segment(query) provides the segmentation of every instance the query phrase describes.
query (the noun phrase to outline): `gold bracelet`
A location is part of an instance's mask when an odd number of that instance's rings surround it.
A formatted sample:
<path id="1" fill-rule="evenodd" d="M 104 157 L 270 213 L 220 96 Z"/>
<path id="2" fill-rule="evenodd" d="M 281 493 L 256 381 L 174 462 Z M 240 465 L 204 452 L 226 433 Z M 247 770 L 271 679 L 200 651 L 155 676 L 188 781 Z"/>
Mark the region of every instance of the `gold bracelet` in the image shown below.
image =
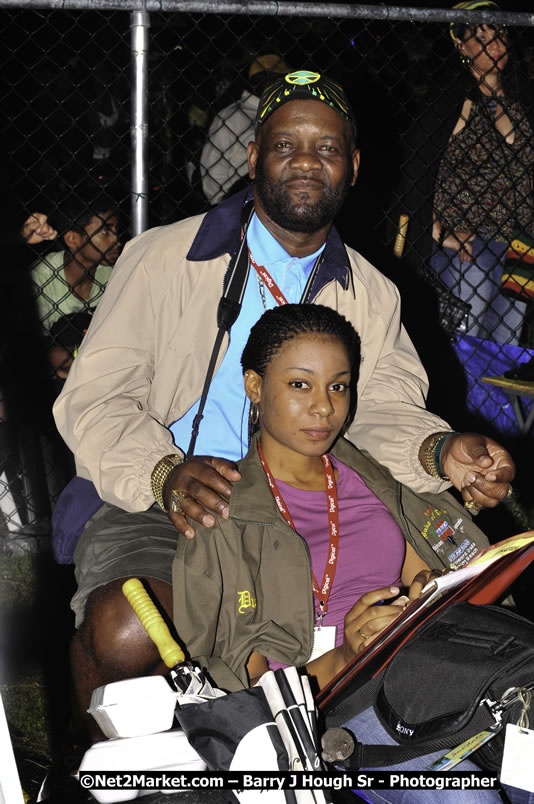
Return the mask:
<path id="1" fill-rule="evenodd" d="M 436 459 L 441 453 L 445 441 L 451 436 L 457 434 L 453 431 L 447 432 L 440 432 L 433 434 L 424 450 L 423 461 L 423 465 L 427 473 L 433 477 L 440 480 L 449 480 L 448 476 L 443 474 L 440 461 Z"/>
<path id="2" fill-rule="evenodd" d="M 169 475 L 174 468 L 184 462 L 184 457 L 177 454 L 171 454 L 162 458 L 155 466 L 151 474 L 151 487 L 155 500 L 163 511 L 167 513 L 163 498 L 163 491 L 164 485 Z"/>

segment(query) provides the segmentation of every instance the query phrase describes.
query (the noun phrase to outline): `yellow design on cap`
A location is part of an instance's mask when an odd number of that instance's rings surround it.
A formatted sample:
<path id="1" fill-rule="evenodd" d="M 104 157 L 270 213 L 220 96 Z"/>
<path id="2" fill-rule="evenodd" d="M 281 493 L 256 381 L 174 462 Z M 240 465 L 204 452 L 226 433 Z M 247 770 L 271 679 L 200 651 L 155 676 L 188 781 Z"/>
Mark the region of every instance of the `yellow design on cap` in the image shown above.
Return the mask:
<path id="1" fill-rule="evenodd" d="M 302 70 L 290 73 L 285 76 L 285 81 L 290 84 L 295 85 L 301 85 L 301 86 L 315 83 L 320 80 L 321 75 L 316 72 Z"/>

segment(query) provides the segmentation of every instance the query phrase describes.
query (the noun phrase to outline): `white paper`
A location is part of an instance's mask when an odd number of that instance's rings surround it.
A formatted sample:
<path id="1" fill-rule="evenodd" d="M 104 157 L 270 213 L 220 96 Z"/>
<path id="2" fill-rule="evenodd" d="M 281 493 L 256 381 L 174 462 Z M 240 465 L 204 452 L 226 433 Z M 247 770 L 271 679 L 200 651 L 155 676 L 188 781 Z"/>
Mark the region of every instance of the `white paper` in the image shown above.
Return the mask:
<path id="1" fill-rule="evenodd" d="M 428 583 L 421 592 L 422 597 L 428 592 L 433 592 L 426 600 L 427 605 L 438 595 L 447 589 L 455 587 L 476 576 L 493 563 L 503 556 L 518 549 L 534 541 L 534 531 L 531 531 L 509 538 L 488 547 L 476 554 L 472 560 L 465 566 L 447 573 Z"/>
<path id="2" fill-rule="evenodd" d="M 500 777 L 501 783 L 520 788 L 534 793 L 534 731 L 530 729 L 522 729 L 515 725 L 510 723 L 506 725 L 503 759 Z"/>
<path id="3" fill-rule="evenodd" d="M 312 653 L 308 661 L 312 661 L 318 658 L 336 646 L 337 627 L 332 625 L 328 626 L 318 626 L 314 627 L 314 636 Z"/>

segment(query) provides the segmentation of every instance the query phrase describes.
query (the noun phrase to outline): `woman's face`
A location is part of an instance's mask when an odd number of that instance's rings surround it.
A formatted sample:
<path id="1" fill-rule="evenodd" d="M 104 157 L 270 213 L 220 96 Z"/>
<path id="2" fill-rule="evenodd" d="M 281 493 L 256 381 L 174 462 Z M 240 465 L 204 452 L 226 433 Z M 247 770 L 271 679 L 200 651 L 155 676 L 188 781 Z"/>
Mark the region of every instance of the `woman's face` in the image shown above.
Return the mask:
<path id="1" fill-rule="evenodd" d="M 468 27 L 463 39 L 459 46 L 461 52 L 469 61 L 472 69 L 479 77 L 495 72 L 502 72 L 508 61 L 508 45 L 506 33 L 504 28 L 484 24 Z"/>
<path id="2" fill-rule="evenodd" d="M 268 365 L 262 378 L 253 371 L 245 372 L 245 385 L 249 398 L 260 405 L 260 435 L 264 451 L 275 448 L 278 457 L 294 455 L 319 456 L 326 452 L 342 429 L 348 415 L 350 400 L 351 363 L 345 347 L 339 340 L 330 336 L 317 334 L 298 336 L 287 342 Z"/>

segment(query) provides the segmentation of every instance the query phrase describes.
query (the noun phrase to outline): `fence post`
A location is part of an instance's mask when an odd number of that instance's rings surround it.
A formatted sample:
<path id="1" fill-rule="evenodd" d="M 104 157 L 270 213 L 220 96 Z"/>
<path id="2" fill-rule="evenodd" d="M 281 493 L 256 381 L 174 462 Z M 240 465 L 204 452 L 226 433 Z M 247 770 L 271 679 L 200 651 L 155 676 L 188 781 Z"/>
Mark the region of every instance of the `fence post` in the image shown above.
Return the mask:
<path id="1" fill-rule="evenodd" d="M 149 32 L 150 23 L 144 2 L 143 9 L 131 13 L 132 93 L 131 137 L 132 149 L 131 190 L 131 228 L 134 236 L 144 231 L 148 224 L 148 82 L 148 66 Z"/>

